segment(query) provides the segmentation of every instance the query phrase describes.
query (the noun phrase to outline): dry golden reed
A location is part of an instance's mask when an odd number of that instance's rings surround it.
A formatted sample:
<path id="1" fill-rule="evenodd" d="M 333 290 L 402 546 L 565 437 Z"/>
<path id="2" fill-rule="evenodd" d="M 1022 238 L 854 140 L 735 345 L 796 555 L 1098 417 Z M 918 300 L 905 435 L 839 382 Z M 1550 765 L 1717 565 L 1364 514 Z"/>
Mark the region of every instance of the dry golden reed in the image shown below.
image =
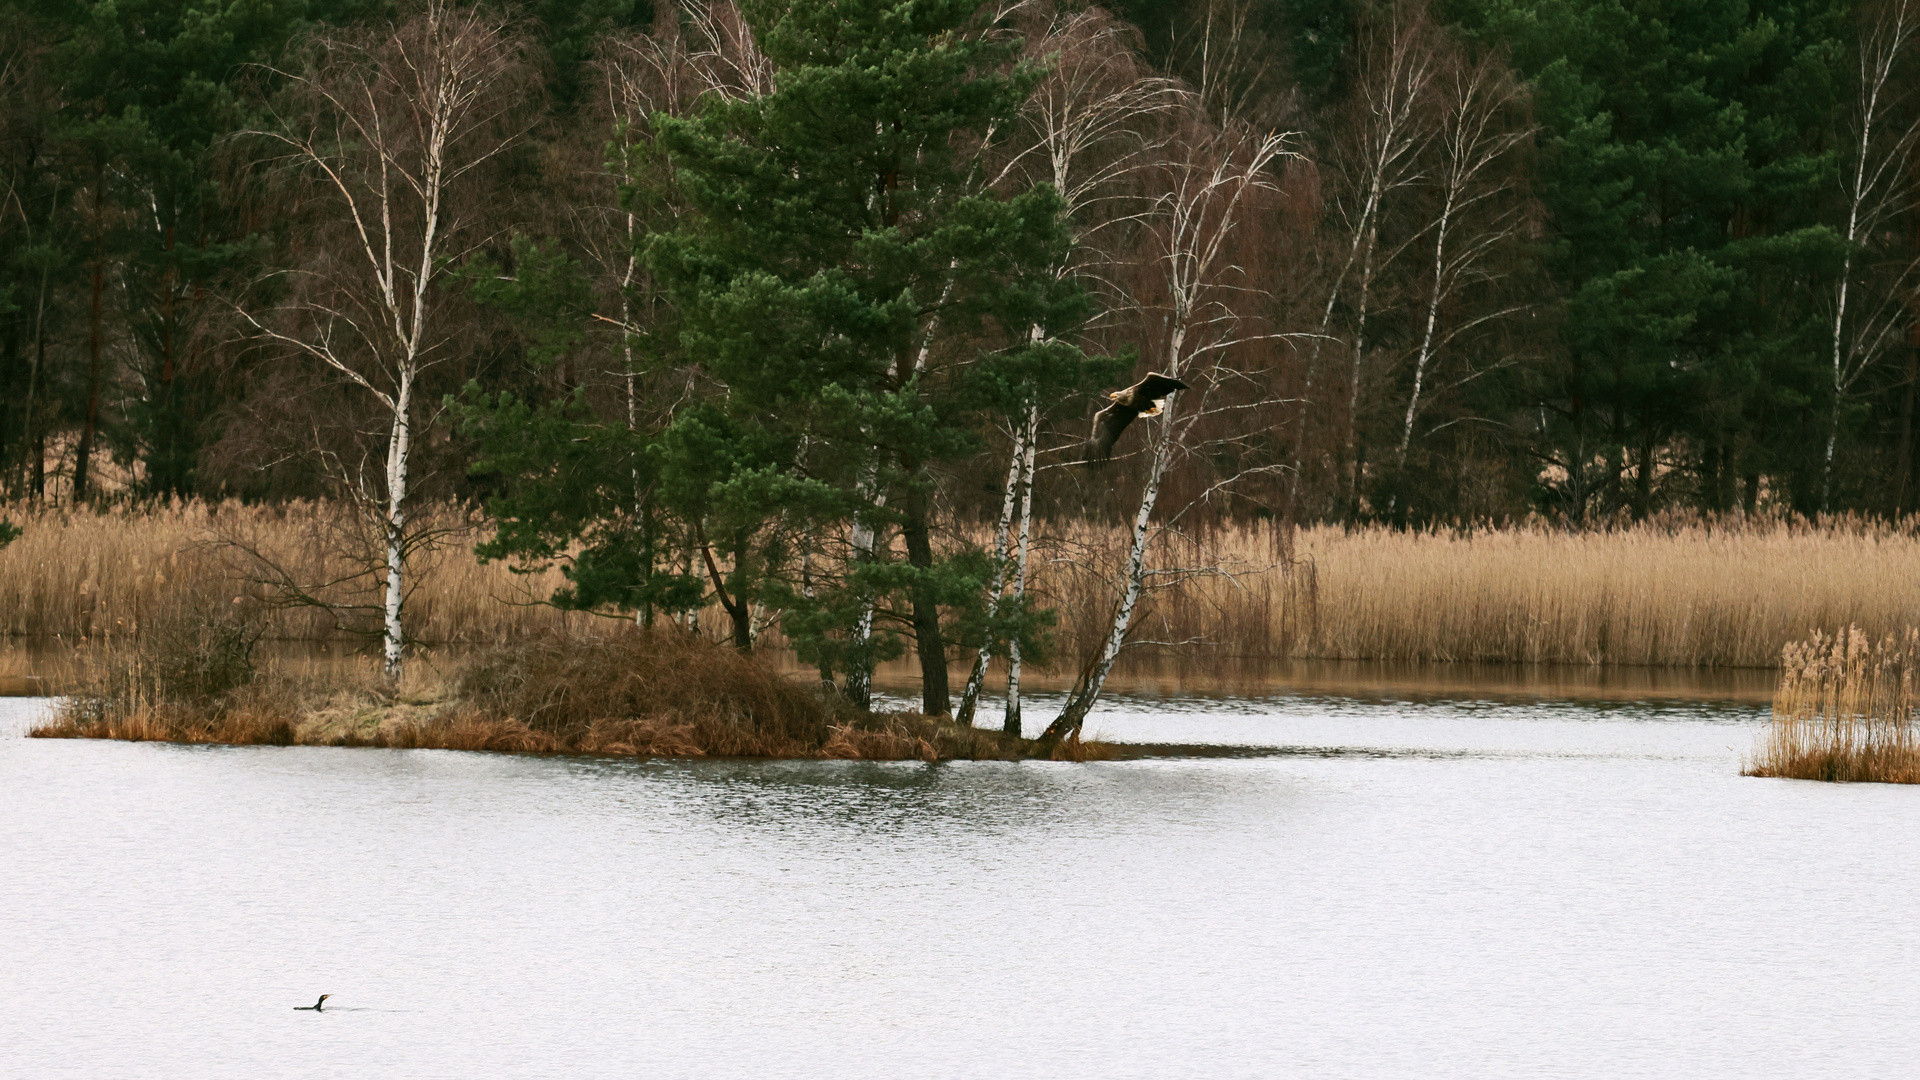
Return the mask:
<path id="1" fill-rule="evenodd" d="M 1920 665 L 1920 630 L 1875 641 L 1856 627 L 1831 635 L 1817 633 L 1783 649 L 1782 672 L 1771 719 L 1745 772 L 1749 775 L 1845 782 L 1920 783 L 1920 730 L 1915 727 L 1915 707 L 1920 704 L 1920 686 L 1916 686 L 1916 667 Z"/>
<path id="2" fill-rule="evenodd" d="M 186 502 L 146 509 L 16 508 L 8 512 L 23 534 L 0 552 L 0 636 L 100 640 L 133 633 L 176 595 L 186 592 L 253 599 L 268 594 L 266 567 L 233 545 L 250 544 L 299 583 L 337 583 L 316 591 L 319 599 L 343 605 L 376 603 L 377 579 L 352 577 L 356 567 L 343 556 L 340 508 L 324 503 L 297 502 L 275 506 Z M 410 633 L 423 642 L 488 643 L 558 627 L 589 624 L 593 616 L 562 613 L 535 603 L 563 582 L 557 571 L 520 576 L 501 563 L 482 565 L 470 554 L 474 538 L 457 539 L 415 563 L 416 587 L 406 608 Z M 272 611 L 264 619 L 267 638 L 313 640 L 339 636 L 356 624 L 352 614 L 340 618 L 319 608 L 294 606 Z"/>
<path id="3" fill-rule="evenodd" d="M 1542 526 L 1466 531 L 1306 528 L 1291 539 L 1267 523 L 1232 525 L 1195 537 L 1167 536 L 1154 553 L 1156 576 L 1132 638 L 1154 652 L 1217 657 L 1774 668 L 1786 643 L 1856 625 L 1873 637 L 1896 632 L 1920 605 L 1920 536 L 1913 521 L 1889 524 L 1843 519 L 1814 523 L 1764 518 L 1664 521 L 1599 531 L 1570 532 Z M 337 511 L 323 503 L 279 507 L 185 504 L 149 510 L 10 512 L 26 532 L 0 554 L 0 635 L 95 640 L 131 632 L 173 592 L 247 593 L 249 568 L 218 538 L 243 538 L 306 581 L 328 581 L 349 571 L 337 552 Z M 585 633 L 609 621 L 538 605 L 562 580 L 556 570 L 526 575 L 473 559 L 469 533 L 418 565 L 407 615 L 410 632 L 423 643 L 497 643 L 559 629 Z M 1032 566 L 1034 598 L 1059 610 L 1055 667 L 1071 671 L 1098 647 L 1112 609 L 1111 581 L 1124 553 L 1124 530 L 1074 522 L 1044 523 Z M 316 640 L 342 636 L 335 618 L 313 608 L 270 611 L 263 624 L 267 638 Z M 328 596 L 344 604 L 366 599 L 364 581 Z M 769 648 L 782 645 L 776 629 L 762 639 Z"/>
<path id="4" fill-rule="evenodd" d="M 1775 667 L 1785 643 L 1856 624 L 1875 636 L 1895 632 L 1920 608 L 1920 538 L 1912 521 L 1890 526 L 1845 518 L 1817 525 L 1761 518 L 1744 522 L 1657 522 L 1605 531 L 1571 532 L 1540 526 L 1466 532 L 1313 527 L 1296 532 L 1290 562 L 1281 559 L 1277 530 L 1252 524 L 1193 539 L 1172 539 L 1155 555 L 1158 565 L 1187 569 L 1181 585 L 1148 596 L 1133 640 L 1167 643 L 1202 654 L 1267 658 L 1702 667 Z M 1079 525 L 1054 530 L 1066 539 L 1062 558 L 1044 561 L 1035 592 L 1061 610 L 1061 658 L 1090 655 L 1113 608 L 1108 580 L 1123 554 L 1108 536 Z M 1076 571 L 1089 562 L 1103 573 Z"/>

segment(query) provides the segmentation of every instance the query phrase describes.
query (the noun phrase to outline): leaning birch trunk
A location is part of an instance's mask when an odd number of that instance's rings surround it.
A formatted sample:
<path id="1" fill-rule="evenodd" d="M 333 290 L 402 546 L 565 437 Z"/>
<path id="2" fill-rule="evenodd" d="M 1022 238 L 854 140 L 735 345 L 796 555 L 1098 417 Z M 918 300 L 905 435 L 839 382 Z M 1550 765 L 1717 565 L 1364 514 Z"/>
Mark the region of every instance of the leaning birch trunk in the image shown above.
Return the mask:
<path id="1" fill-rule="evenodd" d="M 1131 540 L 1121 596 L 1099 656 L 1078 680 L 1061 712 L 1041 736 L 1043 741 L 1057 741 L 1078 733 L 1125 643 L 1144 584 L 1146 551 L 1152 534 L 1151 521 L 1161 484 L 1173 454 L 1173 398 L 1165 405 L 1160 435 L 1155 441 L 1149 471 L 1132 527 Z"/>
<path id="2" fill-rule="evenodd" d="M 1414 368 L 1412 388 L 1404 418 L 1402 435 L 1398 447 L 1397 464 L 1404 468 L 1417 415 L 1427 370 L 1433 356 L 1438 313 L 1445 286 L 1445 252 L 1454 206 L 1455 191 L 1450 184 L 1446 194 L 1442 211 L 1436 227 L 1432 280 L 1425 315 L 1425 324 Z"/>
<path id="3" fill-rule="evenodd" d="M 1190 411 L 1192 419 L 1205 414 L 1207 389 L 1216 383 L 1238 313 L 1224 301 L 1234 292 L 1220 288 L 1226 279 L 1243 273 L 1226 248 L 1247 193 L 1266 184 L 1264 169 L 1284 151 L 1285 137 L 1276 132 L 1261 138 L 1238 130 L 1206 133 L 1185 149 L 1185 156 L 1168 163 L 1173 190 L 1159 199 L 1157 209 L 1143 218 L 1157 236 L 1169 302 L 1164 321 L 1170 332 L 1162 372 L 1201 384 L 1183 392 L 1201 397 Z M 1128 555 L 1111 624 L 1098 655 L 1082 673 L 1061 712 L 1040 738 L 1046 743 L 1077 735 L 1126 642 L 1147 577 L 1146 552 L 1155 533 L 1152 522 L 1162 483 L 1191 426 L 1193 419 L 1175 421 L 1181 397 L 1169 397 L 1149 427 L 1149 464 L 1131 531 Z"/>
<path id="4" fill-rule="evenodd" d="M 1035 472 L 1039 410 L 1037 405 L 1030 408 L 1027 424 L 1024 459 L 1021 478 L 1021 493 L 1015 579 L 1009 598 L 1017 607 L 1023 607 L 1027 581 L 1032 519 L 1032 495 Z M 1008 670 L 1005 709 L 1002 728 L 1004 733 L 1019 737 L 1022 733 L 1020 687 L 1022 671 L 1022 658 L 1019 635 L 1015 634 L 1009 643 Z"/>
<path id="5" fill-rule="evenodd" d="M 971 726 L 990 660 L 993 637 L 992 622 L 998 611 L 1006 581 L 1009 536 L 1017 502 L 1017 492 L 1026 454 L 1026 427 L 1024 423 L 1015 433 L 1001 511 L 996 528 L 993 573 L 987 590 L 986 613 L 988 628 L 978 649 L 954 715 L 957 724 Z"/>

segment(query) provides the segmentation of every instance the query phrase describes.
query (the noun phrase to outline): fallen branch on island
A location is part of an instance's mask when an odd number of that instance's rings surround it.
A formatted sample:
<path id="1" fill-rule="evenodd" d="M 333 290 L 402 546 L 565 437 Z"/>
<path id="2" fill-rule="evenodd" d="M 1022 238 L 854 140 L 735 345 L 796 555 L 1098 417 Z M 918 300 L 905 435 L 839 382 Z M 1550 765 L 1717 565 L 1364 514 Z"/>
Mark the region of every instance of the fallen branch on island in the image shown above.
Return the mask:
<path id="1" fill-rule="evenodd" d="M 608 638 L 553 635 L 492 650 L 473 660 L 441 691 L 409 697 L 389 690 L 371 673 L 353 683 L 303 681 L 268 673 L 212 687 L 173 675 L 190 667 L 136 649 L 103 658 L 89 680 L 29 735 L 40 738 L 90 738 L 201 744 L 366 747 L 649 757 L 901 760 L 1091 760 L 1115 756 L 1105 744 L 1075 741 L 1047 744 L 910 713 L 862 714 L 831 695 L 801 685 L 733 649 L 676 630 Z M 177 634 L 155 634 L 154 641 L 179 641 Z"/>

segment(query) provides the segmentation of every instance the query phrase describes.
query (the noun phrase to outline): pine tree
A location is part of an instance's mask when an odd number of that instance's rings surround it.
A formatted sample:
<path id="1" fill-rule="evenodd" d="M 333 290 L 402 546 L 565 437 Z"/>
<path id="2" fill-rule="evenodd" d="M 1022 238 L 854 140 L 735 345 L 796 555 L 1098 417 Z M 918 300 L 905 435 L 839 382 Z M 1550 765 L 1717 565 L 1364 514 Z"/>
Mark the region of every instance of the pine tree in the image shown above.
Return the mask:
<path id="1" fill-rule="evenodd" d="M 655 120 L 694 220 L 647 242 L 648 260 L 679 313 L 686 354 L 726 387 L 723 409 L 744 427 L 782 433 L 794 456 L 786 468 L 835 487 L 853 508 L 847 574 L 818 581 L 782 624 L 805 657 L 846 675 L 849 696 L 864 706 L 871 663 L 897 648 L 901 628 L 910 628 L 922 666 L 924 712 L 949 711 L 941 609 L 977 603 L 987 571 L 977 551 L 936 552 L 932 532 L 936 469 L 976 451 L 980 415 L 1010 406 L 1009 395 L 1052 395 L 1084 383 L 1092 365 L 1061 339 L 1085 317 L 1089 305 L 1080 286 L 1053 273 L 1071 246 L 1058 195 L 1043 185 L 1008 195 L 986 189 L 979 164 L 982 145 L 1010 123 L 1039 72 L 1016 62 L 1019 40 L 977 20 L 971 2 L 805 1 L 748 8 L 762 47 L 777 69 L 775 92 L 764 97 L 715 102 L 695 118 Z M 905 563 L 889 561 L 887 535 L 899 530 Z"/>

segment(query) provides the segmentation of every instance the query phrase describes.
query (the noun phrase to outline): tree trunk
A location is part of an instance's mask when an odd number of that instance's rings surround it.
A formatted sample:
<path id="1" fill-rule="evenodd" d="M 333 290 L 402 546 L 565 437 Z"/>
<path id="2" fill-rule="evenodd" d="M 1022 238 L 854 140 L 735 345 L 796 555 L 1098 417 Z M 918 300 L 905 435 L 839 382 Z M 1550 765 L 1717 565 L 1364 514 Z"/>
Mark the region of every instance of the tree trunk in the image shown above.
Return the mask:
<path id="1" fill-rule="evenodd" d="M 1360 463 L 1359 409 L 1363 371 L 1376 239 L 1371 230 L 1366 241 L 1358 290 L 1358 308 L 1355 321 L 1353 351 L 1350 375 L 1344 463 L 1349 471 L 1346 520 L 1350 523 L 1358 518 L 1360 484 L 1362 467 Z"/>
<path id="2" fill-rule="evenodd" d="M 1398 448 L 1397 468 L 1404 469 L 1424 386 L 1427 369 L 1434 355 L 1438 310 L 1443 294 L 1446 290 L 1445 249 L 1452 220 L 1454 192 L 1450 185 L 1436 229 L 1432 279 L 1426 308 L 1424 328 L 1414 370 L 1412 388 L 1403 423 L 1403 430 Z"/>
<path id="3" fill-rule="evenodd" d="M 1122 595 L 1116 607 L 1107 637 L 1098 656 L 1078 679 L 1061 712 L 1040 737 L 1042 742 L 1055 743 L 1078 733 L 1126 641 L 1143 587 L 1146 551 L 1151 533 L 1150 522 L 1164 476 L 1172 457 L 1173 409 L 1171 399 L 1164 408 L 1163 433 L 1154 446 L 1149 472 L 1131 530 L 1131 540 Z"/>
<path id="4" fill-rule="evenodd" d="M 1906 350 L 1907 356 L 1896 457 L 1890 512 L 1897 517 L 1909 512 L 1911 504 L 1909 494 L 1912 472 L 1913 440 L 1913 419 L 1916 389 L 1916 381 L 1920 379 L 1920 349 L 1910 345 Z"/>
<path id="5" fill-rule="evenodd" d="M 36 412 L 41 376 L 45 368 L 45 310 L 49 270 L 43 266 L 36 304 L 34 328 L 34 353 L 30 368 L 21 434 L 24 448 L 33 455 L 28 470 L 28 480 L 33 497 L 37 501 L 44 496 L 44 441 L 40 432 L 41 419 Z"/>
<path id="6" fill-rule="evenodd" d="M 963 726 L 971 726 L 990 660 L 994 636 L 992 622 L 998 611 L 1005 582 L 1009 537 L 1017 501 L 1017 492 L 1025 456 L 1026 427 L 1023 422 L 1014 435 L 1002 507 L 995 534 L 994 569 L 986 594 L 986 614 L 988 626 L 981 644 L 977 651 L 959 702 L 954 712 L 955 722 Z"/>
<path id="7" fill-rule="evenodd" d="M 1015 577 L 1010 598 L 1015 605 L 1023 608 L 1028 566 L 1032 516 L 1032 492 L 1037 444 L 1038 407 L 1033 407 L 1029 414 L 1022 480 Z M 1004 733 L 1019 737 L 1022 733 L 1020 686 L 1022 673 L 1022 657 L 1019 635 L 1015 633 L 1009 644 L 1009 659 L 1005 708 L 1002 727 Z"/>
<path id="8" fill-rule="evenodd" d="M 405 533 L 407 519 L 405 505 L 408 489 L 411 441 L 410 404 L 412 380 L 403 376 L 395 400 L 387 463 L 387 505 L 385 519 L 386 576 L 384 606 L 383 670 L 387 683 L 396 690 L 401 682 L 404 644 L 403 624 Z"/>
<path id="9" fill-rule="evenodd" d="M 1634 497 L 1633 516 L 1636 521 L 1644 520 L 1649 514 L 1651 506 L 1651 493 L 1654 456 L 1653 440 L 1650 432 L 1641 440 L 1636 467 L 1636 479 Z"/>
<path id="10" fill-rule="evenodd" d="M 849 636 L 851 646 L 846 666 L 843 692 L 848 701 L 861 711 L 870 711 L 871 703 L 873 666 L 869 649 L 875 612 L 875 597 L 868 596 L 864 601 Z M 856 565 L 874 561 L 880 549 L 879 530 L 856 519 L 851 531 L 852 560 Z M 870 466 L 858 486 L 862 494 L 872 499 L 875 509 L 884 507 L 887 498 L 884 493 L 874 493 L 877 486 L 877 466 Z"/>
<path id="11" fill-rule="evenodd" d="M 78 503 L 87 499 L 90 477 L 90 462 L 98 421 L 103 340 L 103 300 L 105 285 L 105 244 L 103 216 L 103 170 L 97 170 L 95 194 L 96 236 L 96 254 L 92 279 L 89 324 L 89 355 L 87 408 L 82 432 L 76 447 L 71 502 Z"/>
<path id="12" fill-rule="evenodd" d="M 923 683 L 922 713 L 929 716 L 950 715 L 951 708 L 947 668 L 936 594 L 923 575 L 917 576 L 910 592 L 913 624 Z M 916 492 L 909 500 L 902 530 L 909 565 L 924 572 L 933 569 L 933 559 L 924 497 Z"/>

